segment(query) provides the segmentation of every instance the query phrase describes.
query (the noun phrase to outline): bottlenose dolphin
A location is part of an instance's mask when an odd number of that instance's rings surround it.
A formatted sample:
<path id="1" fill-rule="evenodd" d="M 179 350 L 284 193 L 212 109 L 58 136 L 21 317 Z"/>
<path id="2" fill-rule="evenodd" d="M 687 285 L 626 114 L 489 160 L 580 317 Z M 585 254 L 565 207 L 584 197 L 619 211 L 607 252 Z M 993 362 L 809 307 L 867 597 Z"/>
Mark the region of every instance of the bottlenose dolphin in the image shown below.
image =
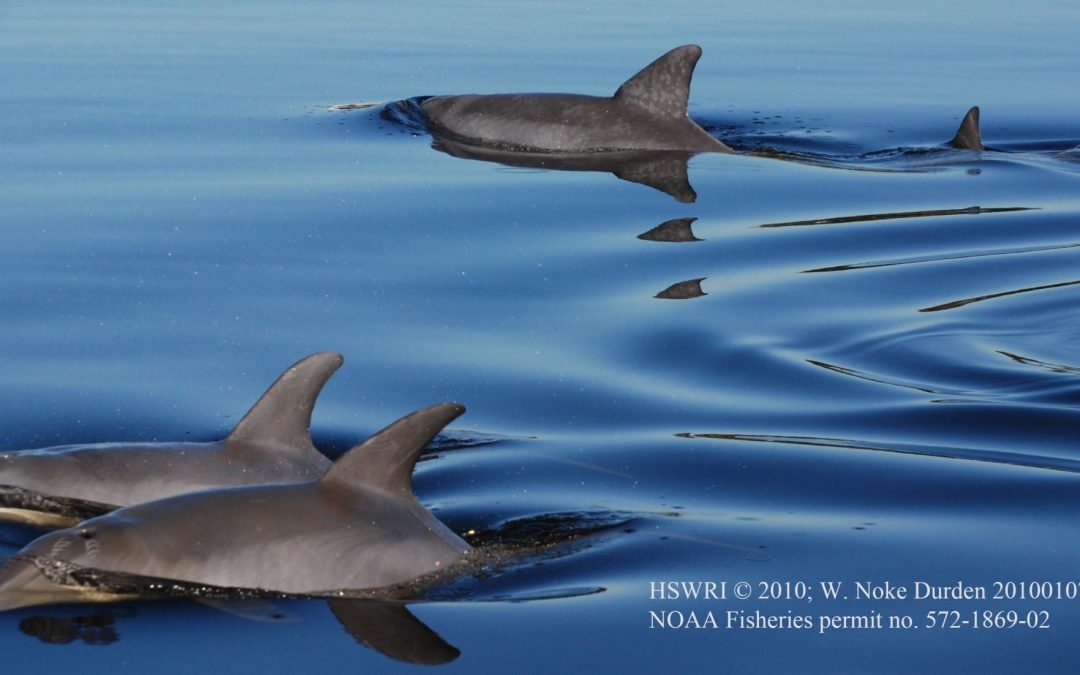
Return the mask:
<path id="1" fill-rule="evenodd" d="M 402 418 L 341 456 L 318 480 L 285 484 L 242 486 L 190 493 L 128 507 L 37 538 L 0 567 L 0 610 L 38 604 L 77 601 L 109 601 L 151 593 L 169 582 L 227 589 L 246 589 L 294 595 L 336 596 L 345 590 L 385 588 L 447 569 L 472 549 L 430 513 L 414 498 L 410 477 L 421 452 L 443 427 L 465 411 L 456 403 L 434 405 Z M 113 587 L 102 581 L 102 573 L 142 579 Z"/>
<path id="2" fill-rule="evenodd" d="M 712 136 L 690 119 L 687 113 L 690 85 L 694 68 L 702 53 L 698 45 L 684 45 L 667 52 L 626 81 L 611 97 L 603 97 L 566 94 L 509 94 L 441 96 L 426 99 L 421 106 L 433 135 L 470 144 L 530 152 L 581 153 L 621 150 L 657 150 L 695 152 L 732 152 L 729 147 Z"/>
<path id="3" fill-rule="evenodd" d="M 706 152 L 730 153 L 734 152 L 804 163 L 860 169 L 837 158 L 771 149 L 734 150 L 692 121 L 687 113 L 690 83 L 702 49 L 696 45 L 683 45 L 668 52 L 630 78 L 610 97 L 565 94 L 504 94 L 419 97 L 384 108 L 383 117 L 407 125 L 421 126 L 433 135 L 435 149 L 460 158 L 490 161 L 512 166 L 558 170 L 612 172 L 616 177 L 658 189 L 687 204 L 697 199 L 687 177 L 687 161 L 696 154 Z M 949 145 L 958 149 L 983 150 L 979 128 L 979 108 L 972 107 Z"/>
<path id="4" fill-rule="evenodd" d="M 314 448 L 310 435 L 311 414 L 317 395 L 344 359 L 338 353 L 322 352 L 307 357 L 287 369 L 270 387 L 224 440 L 208 443 L 104 444 L 67 446 L 0 453 L 0 519 L 47 528 L 66 527 L 120 507 L 188 492 L 229 485 L 291 482 L 315 479 L 324 473 L 331 462 Z"/>
<path id="5" fill-rule="evenodd" d="M 499 163 L 507 166 L 565 171 L 590 171 L 611 173 L 620 179 L 648 186 L 666 193 L 683 203 L 693 203 L 697 196 L 688 179 L 688 162 L 698 152 L 679 150 L 626 150 L 559 152 L 456 139 L 428 123 L 428 127 L 434 137 L 433 148 L 454 157 Z M 779 150 L 774 148 L 730 149 L 721 151 L 820 166 L 858 170 L 869 168 L 876 171 L 877 164 L 864 166 L 865 160 L 883 155 L 902 158 L 921 157 L 925 150 L 904 148 L 850 156 L 836 156 Z M 982 144 L 979 126 L 979 107 L 973 107 L 968 112 L 954 137 L 946 145 L 954 149 L 981 151 L 986 149 Z M 1058 155 L 1070 160 L 1077 150 Z"/>

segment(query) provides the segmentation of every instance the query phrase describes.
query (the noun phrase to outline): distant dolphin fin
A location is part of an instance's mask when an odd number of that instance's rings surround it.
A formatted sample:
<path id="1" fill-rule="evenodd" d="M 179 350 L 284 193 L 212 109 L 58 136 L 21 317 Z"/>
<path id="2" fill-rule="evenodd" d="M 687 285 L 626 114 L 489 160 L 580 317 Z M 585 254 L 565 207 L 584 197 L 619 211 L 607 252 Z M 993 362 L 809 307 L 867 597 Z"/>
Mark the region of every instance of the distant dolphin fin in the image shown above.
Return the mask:
<path id="1" fill-rule="evenodd" d="M 614 98 L 639 106 L 658 116 L 673 117 L 682 117 L 687 115 L 687 111 L 691 81 L 694 69 L 702 53 L 701 47 L 695 45 L 686 45 L 673 49 L 657 59 L 629 79 L 616 91 Z"/>
<path id="2" fill-rule="evenodd" d="M 409 612 L 405 605 L 371 600 L 334 598 L 328 600 L 329 607 L 334 615 L 350 635 L 364 645 L 394 659 L 408 663 L 434 665 L 448 663 L 461 655 L 459 650 L 442 639 L 439 635 Z"/>
<path id="3" fill-rule="evenodd" d="M 343 356 L 333 352 L 320 352 L 306 357 L 289 368 L 276 380 L 236 426 L 226 439 L 226 444 L 235 443 L 263 445 L 315 452 L 310 435 L 311 414 L 317 397 L 330 377 L 343 363 Z"/>
<path id="4" fill-rule="evenodd" d="M 951 143 L 954 148 L 983 151 L 984 147 L 981 140 L 980 123 L 979 125 L 980 110 L 978 106 L 973 106 L 967 113 Z"/>
<path id="5" fill-rule="evenodd" d="M 412 495 L 411 476 L 416 463 L 427 446 L 444 427 L 463 413 L 466 409 L 457 403 L 444 403 L 425 408 L 400 419 L 350 450 L 337 460 L 320 480 L 323 484 L 342 483 L 349 485 L 363 484 L 403 494 Z"/>

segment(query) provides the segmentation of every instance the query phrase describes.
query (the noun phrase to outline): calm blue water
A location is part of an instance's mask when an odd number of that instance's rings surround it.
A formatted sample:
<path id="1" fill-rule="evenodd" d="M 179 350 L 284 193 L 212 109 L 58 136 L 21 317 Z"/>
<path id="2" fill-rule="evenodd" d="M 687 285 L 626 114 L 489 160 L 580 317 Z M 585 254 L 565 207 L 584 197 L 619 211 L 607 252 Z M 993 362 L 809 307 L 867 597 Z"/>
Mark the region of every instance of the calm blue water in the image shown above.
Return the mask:
<path id="1" fill-rule="evenodd" d="M 511 521 L 621 524 L 560 551 L 438 589 L 410 610 L 462 653 L 444 671 L 699 671 L 1050 672 L 1076 668 L 1080 600 L 853 600 L 855 582 L 984 586 L 992 596 L 995 582 L 1078 582 L 1080 469 L 1080 152 L 1077 22 L 1074 2 L 940 4 L 918 1 L 883 10 L 849 2 L 631 3 L 564 4 L 188 3 L 182 8 L 73 1 L 0 7 L 0 193 L 5 231 L 0 246 L 1 449 L 96 441 L 207 439 L 222 437 L 285 366 L 318 349 L 342 351 L 347 363 L 324 390 L 313 420 L 317 440 L 338 451 L 411 409 L 453 399 L 469 407 L 448 434 L 452 448 L 420 466 L 414 481 L 419 498 L 456 530 L 509 528 Z M 606 173 L 544 171 L 462 159 L 432 150 L 430 137 L 370 110 L 330 111 L 332 104 L 397 101 L 430 94 L 560 91 L 605 95 L 665 50 L 691 41 L 704 47 L 691 94 L 691 114 L 731 145 L 799 153 L 806 161 L 710 154 L 689 161 L 692 204 Z M 176 602 L 26 609 L 0 615 L 0 651 L 11 668 L 95 672 L 410 670 L 346 635 L 323 601 L 288 601 L 267 613 Z M 650 581 L 727 581 L 726 601 L 650 599 Z M 938 151 L 973 104 L 981 105 L 986 154 Z M 812 617 L 812 629 L 726 629 L 726 611 Z M 719 629 L 650 628 L 650 612 L 715 613 Z M 984 628 L 981 612 L 1045 612 L 1049 628 Z M 672 243 L 637 238 L 663 222 L 688 217 L 700 242 Z M 808 583 L 815 601 L 758 598 L 759 582 Z M 818 632 L 820 617 L 878 616 L 885 627 Z M 25 634 L 31 617 L 69 619 L 53 645 Z M 8 527 L 0 532 L 0 555 L 15 552 L 33 533 Z M 702 295 L 685 299 L 654 298 L 677 283 L 699 280 Z M 977 620 L 956 629 L 929 628 L 929 612 Z M 822 581 L 841 581 L 849 600 L 825 600 Z M 751 599 L 732 597 L 738 581 L 752 584 Z"/>

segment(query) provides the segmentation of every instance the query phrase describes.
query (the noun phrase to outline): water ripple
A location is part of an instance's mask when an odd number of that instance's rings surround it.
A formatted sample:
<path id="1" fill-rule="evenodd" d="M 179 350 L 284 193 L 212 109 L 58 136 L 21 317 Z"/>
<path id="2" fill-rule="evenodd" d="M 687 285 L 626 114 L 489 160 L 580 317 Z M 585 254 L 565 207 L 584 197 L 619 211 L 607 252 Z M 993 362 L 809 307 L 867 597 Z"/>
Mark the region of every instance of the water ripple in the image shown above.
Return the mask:
<path id="1" fill-rule="evenodd" d="M 974 215 L 1033 210 L 1037 210 L 1037 207 L 1003 207 L 985 208 L 978 206 L 965 207 L 967 208 L 923 210 L 884 213 L 877 213 L 783 222 L 760 224 L 759 228 L 775 228 L 841 224 L 887 220 L 963 215 Z"/>
<path id="2" fill-rule="evenodd" d="M 1042 246 L 1018 247 L 996 250 L 981 250 L 908 257 L 904 258 L 863 262 L 811 269 L 803 271 L 807 273 L 832 272 L 897 266 L 904 265 L 950 261 L 966 259 L 1044 252 L 1080 247 L 1080 243 L 1063 244 Z"/>
<path id="3" fill-rule="evenodd" d="M 997 451 L 972 448 L 928 446 L 915 444 L 885 443 L 852 439 L 788 435 L 721 433 L 701 433 L 681 432 L 676 437 L 691 439 L 708 439 L 724 441 L 737 441 L 878 452 L 935 457 L 949 459 L 1002 464 L 1038 469 L 1080 473 L 1080 461 L 1068 458 Z"/>
<path id="4" fill-rule="evenodd" d="M 919 312 L 935 312 L 955 309 L 979 302 L 1026 293 L 1061 288 L 1080 284 L 1080 280 L 1069 281 L 1028 287 L 982 295 L 953 301 L 930 307 L 920 309 Z"/>

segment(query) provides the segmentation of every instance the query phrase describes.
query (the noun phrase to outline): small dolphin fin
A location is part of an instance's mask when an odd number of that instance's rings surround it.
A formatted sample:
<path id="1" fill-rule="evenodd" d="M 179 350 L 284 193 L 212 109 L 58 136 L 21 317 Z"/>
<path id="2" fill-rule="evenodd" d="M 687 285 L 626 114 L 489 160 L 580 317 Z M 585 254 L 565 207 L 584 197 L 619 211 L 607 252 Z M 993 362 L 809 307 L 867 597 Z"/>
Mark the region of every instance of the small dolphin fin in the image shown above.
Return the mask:
<path id="1" fill-rule="evenodd" d="M 226 444 L 235 443 L 263 445 L 315 452 L 310 435 L 310 423 L 315 400 L 330 377 L 343 363 L 343 356 L 333 352 L 320 352 L 306 357 L 289 368 L 276 380 L 236 426 L 226 439 Z"/>
<path id="2" fill-rule="evenodd" d="M 444 403 L 425 408 L 400 419 L 350 450 L 337 460 L 320 480 L 322 484 L 336 483 L 350 485 L 363 484 L 404 494 L 411 495 L 411 476 L 416 463 L 426 447 L 444 427 L 463 413 L 466 409 L 457 403 Z"/>
<path id="3" fill-rule="evenodd" d="M 692 74 L 703 50 L 698 45 L 685 45 L 671 50 L 651 63 L 625 82 L 615 93 L 614 98 L 637 105 L 658 116 L 673 117 L 686 117 Z"/>
<path id="4" fill-rule="evenodd" d="M 328 600 L 328 605 L 334 615 L 349 634 L 360 643 L 398 661 L 415 664 L 436 665 L 447 663 L 461 655 L 459 650 L 445 641 L 439 635 L 409 612 L 403 604 L 361 599 L 345 599 L 335 598 Z"/>
<path id="5" fill-rule="evenodd" d="M 980 110 L 978 106 L 973 106 L 967 113 L 951 143 L 954 148 L 980 151 L 984 149 L 981 139 L 980 124 L 979 125 Z"/>

